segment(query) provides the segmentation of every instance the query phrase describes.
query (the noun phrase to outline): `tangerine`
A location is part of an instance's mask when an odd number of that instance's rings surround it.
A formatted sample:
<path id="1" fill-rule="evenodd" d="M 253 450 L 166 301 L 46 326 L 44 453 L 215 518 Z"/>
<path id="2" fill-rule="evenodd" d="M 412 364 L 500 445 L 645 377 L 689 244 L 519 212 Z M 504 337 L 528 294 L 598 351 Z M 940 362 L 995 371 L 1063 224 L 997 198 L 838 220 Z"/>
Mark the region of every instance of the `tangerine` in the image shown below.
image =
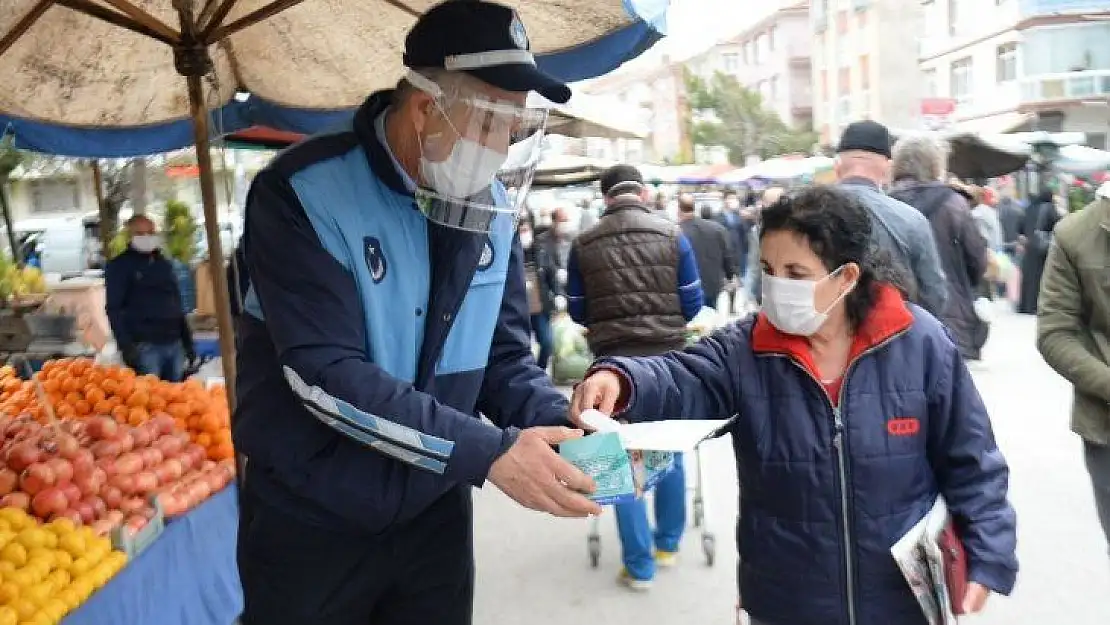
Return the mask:
<path id="1" fill-rule="evenodd" d="M 131 426 L 138 426 L 144 423 L 149 419 L 149 415 L 145 408 L 138 407 L 134 407 L 129 410 L 127 421 Z"/>
<path id="2" fill-rule="evenodd" d="M 127 422 L 129 415 L 129 409 L 124 406 L 115 406 L 111 411 L 111 415 L 117 422 L 122 423 Z"/>

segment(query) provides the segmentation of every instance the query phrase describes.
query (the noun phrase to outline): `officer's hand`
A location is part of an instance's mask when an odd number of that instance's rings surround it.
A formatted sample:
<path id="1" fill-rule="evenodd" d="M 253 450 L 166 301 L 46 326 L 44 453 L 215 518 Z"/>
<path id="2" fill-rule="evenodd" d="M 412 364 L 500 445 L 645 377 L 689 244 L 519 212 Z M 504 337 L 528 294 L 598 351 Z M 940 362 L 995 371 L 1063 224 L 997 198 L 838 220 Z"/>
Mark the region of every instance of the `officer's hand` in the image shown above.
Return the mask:
<path id="1" fill-rule="evenodd" d="M 971 582 L 968 586 L 964 598 L 962 607 L 965 614 L 975 614 L 983 610 L 990 595 L 990 590 L 976 582 Z"/>
<path id="2" fill-rule="evenodd" d="M 569 416 L 572 423 L 581 427 L 580 415 L 586 410 L 595 409 L 607 415 L 613 414 L 621 397 L 624 381 L 618 373 L 606 370 L 600 370 L 593 373 L 579 384 L 575 388 L 570 404 L 570 412 Z"/>
<path id="3" fill-rule="evenodd" d="M 567 301 L 565 297 L 561 295 L 556 295 L 554 298 L 554 306 L 558 312 L 565 312 L 567 308 Z"/>
<path id="4" fill-rule="evenodd" d="M 592 493 L 596 487 L 590 478 L 558 455 L 551 446 L 583 435 L 582 430 L 554 427 L 534 427 L 523 430 L 511 448 L 492 464 L 488 477 L 499 489 L 519 504 L 531 509 L 563 517 L 579 517 L 600 514 L 601 508 L 581 493 Z"/>

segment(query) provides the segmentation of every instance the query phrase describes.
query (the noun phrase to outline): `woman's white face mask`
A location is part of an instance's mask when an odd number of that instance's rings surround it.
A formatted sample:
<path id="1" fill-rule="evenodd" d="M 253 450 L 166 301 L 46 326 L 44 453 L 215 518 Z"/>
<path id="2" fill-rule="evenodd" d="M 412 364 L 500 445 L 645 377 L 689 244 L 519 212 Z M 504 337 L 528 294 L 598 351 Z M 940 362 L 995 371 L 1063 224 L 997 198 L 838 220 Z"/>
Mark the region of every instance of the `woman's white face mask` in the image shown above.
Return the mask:
<path id="1" fill-rule="evenodd" d="M 825 323 L 831 310 L 856 287 L 856 282 L 851 283 L 824 311 L 817 310 L 815 299 L 817 285 L 836 276 L 845 267 L 841 266 L 819 280 L 790 279 L 771 276 L 764 271 L 762 278 L 762 309 L 771 324 L 783 333 L 800 336 L 811 336 Z"/>

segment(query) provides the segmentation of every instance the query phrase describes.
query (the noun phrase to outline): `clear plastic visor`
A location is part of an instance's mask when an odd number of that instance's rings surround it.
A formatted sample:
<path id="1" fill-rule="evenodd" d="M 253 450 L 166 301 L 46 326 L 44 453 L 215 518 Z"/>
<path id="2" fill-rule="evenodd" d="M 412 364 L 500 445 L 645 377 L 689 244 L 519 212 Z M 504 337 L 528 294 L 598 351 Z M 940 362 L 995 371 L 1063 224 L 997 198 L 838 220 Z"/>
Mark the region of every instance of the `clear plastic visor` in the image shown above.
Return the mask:
<path id="1" fill-rule="evenodd" d="M 514 227 L 539 162 L 548 113 L 547 109 L 529 108 L 507 101 L 474 95 L 447 101 L 437 98 L 438 114 L 428 119 L 429 130 L 422 142 L 419 187 L 417 191 L 417 204 L 428 219 L 445 226 L 476 232 L 488 232 L 496 219 L 512 220 Z"/>

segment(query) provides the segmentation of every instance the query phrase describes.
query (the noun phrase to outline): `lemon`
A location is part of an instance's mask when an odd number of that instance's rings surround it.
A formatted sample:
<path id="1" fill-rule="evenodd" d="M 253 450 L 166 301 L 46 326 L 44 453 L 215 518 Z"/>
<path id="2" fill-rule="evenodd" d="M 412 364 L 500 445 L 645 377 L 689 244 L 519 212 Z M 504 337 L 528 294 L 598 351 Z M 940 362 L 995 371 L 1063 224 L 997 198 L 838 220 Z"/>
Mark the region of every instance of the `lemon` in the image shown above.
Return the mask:
<path id="1" fill-rule="evenodd" d="M 90 526 L 79 526 L 75 531 L 76 534 L 80 535 L 83 539 L 85 543 L 87 543 L 98 538 L 97 534 L 94 532 Z"/>
<path id="2" fill-rule="evenodd" d="M 14 563 L 0 559 L 0 575 L 5 577 L 16 571 L 18 569 Z"/>
<path id="3" fill-rule="evenodd" d="M 0 518 L 8 522 L 12 530 L 19 530 L 34 523 L 30 516 L 23 509 L 12 507 L 0 509 Z"/>
<path id="4" fill-rule="evenodd" d="M 105 560 L 106 562 L 110 563 L 111 567 L 114 572 L 118 572 L 127 564 L 128 558 L 126 553 L 117 551 L 114 551 L 109 554 Z"/>
<path id="5" fill-rule="evenodd" d="M 72 533 L 77 529 L 77 525 L 71 519 L 64 517 L 59 517 L 47 524 L 46 527 L 49 531 L 59 536 L 68 533 Z"/>
<path id="6" fill-rule="evenodd" d="M 20 531 L 15 540 L 28 549 L 39 548 L 44 548 L 47 544 L 46 531 L 40 528 L 32 527 Z"/>
<path id="7" fill-rule="evenodd" d="M 67 587 L 59 592 L 56 596 L 58 600 L 62 601 L 66 606 L 70 610 L 76 609 L 81 603 L 81 599 L 77 592 L 72 587 Z"/>
<path id="8" fill-rule="evenodd" d="M 72 580 L 71 576 L 66 570 L 59 569 L 50 573 L 47 577 L 48 580 L 52 582 L 56 591 L 59 591 L 69 586 Z"/>
<path id="9" fill-rule="evenodd" d="M 28 558 L 29 562 L 33 562 L 40 561 L 45 563 L 49 569 L 55 568 L 57 559 L 56 555 L 56 551 L 48 549 L 44 547 L 36 547 L 28 549 Z"/>
<path id="10" fill-rule="evenodd" d="M 44 534 L 46 542 L 45 546 L 50 549 L 56 549 L 58 545 L 58 539 L 57 535 L 51 532 L 46 532 Z"/>
<path id="11" fill-rule="evenodd" d="M 0 518 L 0 531 L 9 531 L 13 528 L 9 520 L 5 518 Z"/>
<path id="12" fill-rule="evenodd" d="M 58 548 L 67 552 L 75 558 L 79 558 L 85 554 L 86 548 L 86 541 L 82 535 L 76 532 L 61 536 L 58 540 Z"/>
<path id="13" fill-rule="evenodd" d="M 55 625 L 59 620 L 52 619 L 50 615 L 44 611 L 40 611 L 35 614 L 30 622 L 33 625 Z"/>
<path id="14" fill-rule="evenodd" d="M 20 598 L 29 600 L 37 606 L 43 606 L 51 597 L 53 593 L 53 585 L 47 582 L 36 584 L 25 589 Z"/>
<path id="15" fill-rule="evenodd" d="M 4 546 L 16 538 L 17 532 L 13 531 L 9 528 L 0 530 L 0 547 Z"/>
<path id="16" fill-rule="evenodd" d="M 6 606 L 18 598 L 20 593 L 20 586 L 11 581 L 7 581 L 0 585 L 0 604 L 5 605 Z"/>
<path id="17" fill-rule="evenodd" d="M 73 580 L 71 584 L 70 589 L 74 591 L 80 599 L 78 603 L 83 603 L 93 593 L 94 587 L 88 576 L 80 576 Z"/>
<path id="18" fill-rule="evenodd" d="M 92 563 L 96 564 L 102 562 L 112 552 L 110 543 L 98 541 L 93 541 L 86 546 L 85 557 Z"/>
<path id="19" fill-rule="evenodd" d="M 42 611 L 48 614 L 54 622 L 60 621 L 70 609 L 65 602 L 58 598 L 54 598 L 47 603 L 47 605 L 42 608 Z"/>
<path id="20" fill-rule="evenodd" d="M 80 577 L 89 571 L 92 565 L 85 557 L 75 557 L 68 570 L 72 577 Z"/>
<path id="21" fill-rule="evenodd" d="M 18 588 L 23 589 L 36 583 L 35 574 L 31 571 L 21 569 L 11 574 L 7 578 L 8 582 L 17 586 Z"/>
<path id="22" fill-rule="evenodd" d="M 57 550 L 53 551 L 55 560 L 55 568 L 60 569 L 68 569 L 73 561 L 72 555 L 65 551 Z"/>
<path id="23" fill-rule="evenodd" d="M 14 609 L 8 606 L 0 607 L 0 625 L 18 625 L 19 621 L 19 615 Z"/>
<path id="24" fill-rule="evenodd" d="M 28 621 L 36 614 L 38 610 L 36 605 L 28 599 L 20 598 L 15 601 L 11 606 L 18 614 L 21 621 Z"/>
<path id="25" fill-rule="evenodd" d="M 26 564 L 28 559 L 27 552 L 24 546 L 16 542 L 12 542 L 0 549 L 0 559 L 10 562 L 18 568 L 22 567 Z"/>

